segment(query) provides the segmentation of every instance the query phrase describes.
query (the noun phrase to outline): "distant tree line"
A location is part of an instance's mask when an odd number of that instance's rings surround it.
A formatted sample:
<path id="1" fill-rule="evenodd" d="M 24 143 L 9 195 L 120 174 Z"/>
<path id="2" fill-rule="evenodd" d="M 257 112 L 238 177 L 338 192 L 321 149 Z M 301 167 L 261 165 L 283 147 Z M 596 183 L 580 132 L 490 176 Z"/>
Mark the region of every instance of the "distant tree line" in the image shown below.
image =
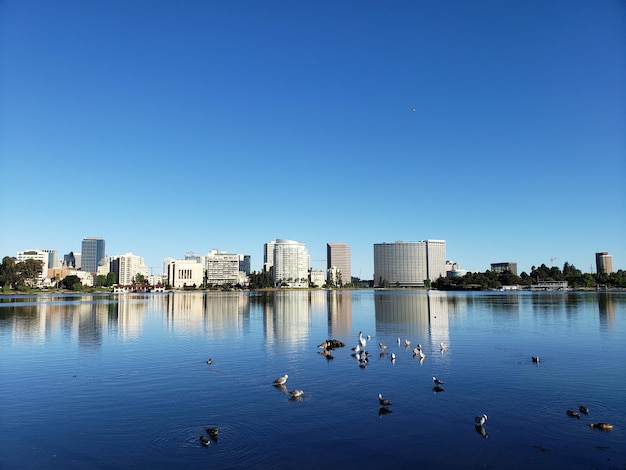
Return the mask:
<path id="1" fill-rule="evenodd" d="M 532 266 L 530 274 L 523 272 L 518 276 L 508 271 L 502 272 L 488 271 L 475 273 L 469 272 L 465 276 L 453 278 L 441 277 L 432 283 L 432 287 L 441 290 L 477 290 L 498 289 L 502 287 L 515 285 L 526 286 L 537 284 L 541 281 L 567 281 L 570 288 L 595 288 L 600 286 L 611 288 L 626 288 L 626 271 L 619 270 L 610 274 L 602 273 L 597 274 L 583 273 L 573 265 L 565 262 L 562 270 L 556 266 L 548 267 L 544 264 L 538 267 Z"/>

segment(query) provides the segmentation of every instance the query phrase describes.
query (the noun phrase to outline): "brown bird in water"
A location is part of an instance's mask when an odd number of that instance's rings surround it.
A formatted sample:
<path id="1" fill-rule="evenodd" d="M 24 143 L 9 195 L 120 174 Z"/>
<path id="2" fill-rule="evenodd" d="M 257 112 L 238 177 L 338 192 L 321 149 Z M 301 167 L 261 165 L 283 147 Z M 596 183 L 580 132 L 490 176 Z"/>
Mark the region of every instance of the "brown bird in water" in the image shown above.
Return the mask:
<path id="1" fill-rule="evenodd" d="M 596 423 L 593 423 L 589 424 L 589 427 L 592 428 L 604 430 L 611 430 L 613 429 L 613 425 L 605 422 L 600 422 Z"/>
<path id="2" fill-rule="evenodd" d="M 579 411 L 583 413 L 583 414 L 587 414 L 589 413 L 589 409 L 585 406 L 581 405 L 580 407 L 579 405 Z"/>
<path id="3" fill-rule="evenodd" d="M 580 415 L 577 411 L 571 410 L 568 409 L 566 413 L 567 413 L 567 415 L 580 419 Z"/>
<path id="4" fill-rule="evenodd" d="M 214 427 L 210 427 L 206 429 L 206 430 L 209 436 L 212 440 L 217 442 L 218 438 L 218 428 Z"/>
<path id="5" fill-rule="evenodd" d="M 392 404 L 389 400 L 383 397 L 379 392 L 378 396 L 379 404 L 382 406 L 391 406 Z"/>

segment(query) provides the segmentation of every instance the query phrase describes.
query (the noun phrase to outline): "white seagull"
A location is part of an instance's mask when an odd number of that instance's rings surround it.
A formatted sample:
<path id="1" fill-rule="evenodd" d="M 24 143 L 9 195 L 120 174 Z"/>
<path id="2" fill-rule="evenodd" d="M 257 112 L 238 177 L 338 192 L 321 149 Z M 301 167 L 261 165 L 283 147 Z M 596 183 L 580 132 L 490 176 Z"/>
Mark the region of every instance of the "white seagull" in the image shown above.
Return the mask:
<path id="1" fill-rule="evenodd" d="M 364 349 L 366 346 L 366 340 L 362 337 L 362 333 L 363 332 L 359 331 L 359 338 L 358 336 L 360 346 Z"/>

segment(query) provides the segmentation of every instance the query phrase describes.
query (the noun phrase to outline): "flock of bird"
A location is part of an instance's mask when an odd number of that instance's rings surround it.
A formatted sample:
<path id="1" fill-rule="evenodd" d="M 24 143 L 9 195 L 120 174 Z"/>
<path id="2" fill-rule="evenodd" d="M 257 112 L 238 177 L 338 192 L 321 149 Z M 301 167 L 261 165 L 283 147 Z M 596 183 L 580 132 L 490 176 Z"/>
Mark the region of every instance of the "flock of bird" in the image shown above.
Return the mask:
<path id="1" fill-rule="evenodd" d="M 369 360 L 370 353 L 366 350 L 367 341 L 371 340 L 371 336 L 363 337 L 362 331 L 359 331 L 357 345 L 350 349 L 353 351 L 352 356 L 356 358 L 361 368 L 365 368 Z M 275 379 L 272 384 L 280 390 L 290 395 L 290 399 L 300 401 L 304 395 L 304 391 L 300 389 L 288 390 L 285 384 L 290 376 L 286 374 Z M 318 345 L 321 354 L 329 360 L 333 359 L 331 352 L 337 348 L 346 346 L 342 342 L 335 339 L 329 339 Z M 474 417 L 475 430 L 484 438 L 488 437 L 485 425 L 488 418 L 486 414 Z M 204 436 L 200 436 L 200 443 L 207 448 L 213 440 L 217 443 L 218 428 L 212 427 L 206 430 L 210 440 Z M 378 397 L 379 406 L 379 416 L 392 412 L 389 408 L 393 404 L 379 392 Z M 578 411 L 569 409 L 566 411 L 567 415 L 580 419 L 580 413 L 588 416 L 589 410 L 586 406 L 580 405 Z M 610 423 L 603 422 L 589 423 L 589 427 L 606 431 L 614 429 Z M 421 344 L 413 348 L 413 358 L 419 358 L 420 363 L 428 356 L 423 352 Z M 433 392 L 436 393 L 444 391 L 443 387 L 444 381 L 433 375 Z M 378 342 L 381 359 L 388 354 L 389 347 L 382 342 Z M 442 353 L 448 350 L 448 346 L 442 342 L 439 349 Z M 406 349 L 410 348 L 411 340 L 405 338 L 404 343 Z M 538 364 L 540 360 L 538 356 L 531 356 L 532 362 Z M 395 364 L 396 356 L 392 351 L 390 356 L 391 362 Z M 401 338 L 397 338 L 398 347 L 402 344 Z M 212 364 L 212 359 L 208 359 L 206 364 Z"/>

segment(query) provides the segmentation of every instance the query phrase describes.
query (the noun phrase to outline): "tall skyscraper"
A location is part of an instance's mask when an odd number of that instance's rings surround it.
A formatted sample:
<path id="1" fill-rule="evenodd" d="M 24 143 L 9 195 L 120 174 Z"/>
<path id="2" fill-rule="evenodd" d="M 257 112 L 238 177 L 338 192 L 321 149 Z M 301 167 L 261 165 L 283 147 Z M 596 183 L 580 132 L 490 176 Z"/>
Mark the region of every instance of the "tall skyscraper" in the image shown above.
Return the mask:
<path id="1" fill-rule="evenodd" d="M 427 279 L 434 281 L 441 277 L 446 277 L 446 242 L 443 240 L 426 240 L 427 268 Z"/>
<path id="2" fill-rule="evenodd" d="M 81 270 L 92 273 L 96 273 L 99 265 L 106 258 L 105 249 L 105 240 L 102 238 L 92 237 L 88 237 L 83 239 L 82 243 Z"/>
<path id="3" fill-rule="evenodd" d="M 339 285 L 343 285 L 351 283 L 351 270 L 350 247 L 344 243 L 327 243 L 327 269 L 330 270 L 336 267 L 337 279 L 328 279 Z"/>
<path id="4" fill-rule="evenodd" d="M 274 285 L 278 286 L 285 285 L 289 287 L 308 287 L 308 274 L 310 263 L 310 259 L 308 251 L 304 244 L 296 241 L 281 239 L 277 239 L 274 244 L 273 263 L 273 279 Z"/>
<path id="5" fill-rule="evenodd" d="M 613 272 L 612 263 L 612 256 L 607 252 L 599 252 L 595 254 L 596 258 L 596 272 L 599 274 L 609 274 Z"/>
<path id="6" fill-rule="evenodd" d="M 374 244 L 374 285 L 379 286 L 420 287 L 425 285 L 426 280 L 434 281 L 440 276 L 446 276 L 446 245 L 444 240 L 427 240 L 429 241 L 384 243 Z"/>
<path id="7" fill-rule="evenodd" d="M 264 244 L 263 271 L 266 272 L 271 272 L 274 264 L 274 248 L 276 241 L 271 241 Z"/>

